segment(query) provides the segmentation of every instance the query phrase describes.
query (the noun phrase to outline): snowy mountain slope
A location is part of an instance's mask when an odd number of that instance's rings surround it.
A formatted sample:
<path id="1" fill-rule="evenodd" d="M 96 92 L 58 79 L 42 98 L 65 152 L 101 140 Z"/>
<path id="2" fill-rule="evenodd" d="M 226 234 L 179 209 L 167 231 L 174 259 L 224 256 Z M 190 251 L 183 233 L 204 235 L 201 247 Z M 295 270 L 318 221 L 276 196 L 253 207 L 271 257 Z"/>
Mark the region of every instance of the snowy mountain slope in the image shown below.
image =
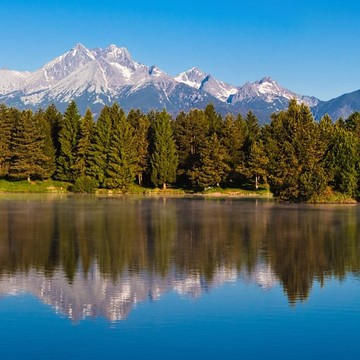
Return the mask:
<path id="1" fill-rule="evenodd" d="M 175 77 L 176 81 L 183 83 L 192 87 L 198 90 L 201 90 L 210 94 L 221 101 L 226 102 L 230 95 L 236 94 L 238 90 L 237 88 L 223 82 L 215 79 L 210 74 L 206 74 L 197 68 L 193 68 L 180 74 Z"/>
<path id="2" fill-rule="evenodd" d="M 239 88 L 238 92 L 232 96 L 228 101 L 229 103 L 234 104 L 241 102 L 252 102 L 256 100 L 262 100 L 270 104 L 278 104 L 280 108 L 288 104 L 289 100 L 293 98 L 297 99 L 300 103 L 305 103 L 310 106 L 315 106 L 320 101 L 313 97 L 299 95 L 285 88 L 280 85 L 275 81 L 269 77 L 265 77 L 260 80 L 253 83 L 247 82 L 246 84 Z"/>
<path id="3" fill-rule="evenodd" d="M 184 72 L 175 77 L 170 76 L 156 66 L 148 66 L 134 61 L 126 48 L 111 45 L 104 49 L 99 48 L 90 50 L 81 44 L 77 44 L 71 50 L 47 63 L 41 68 L 33 72 L 22 72 L 7 70 L 0 70 L 0 102 L 21 108 L 34 108 L 45 107 L 53 103 L 61 110 L 65 109 L 71 100 L 76 100 L 82 113 L 89 106 L 96 112 L 105 104 L 110 104 L 116 101 L 126 110 L 133 108 L 139 108 L 145 111 L 165 108 L 173 113 L 177 113 L 182 110 L 187 111 L 194 107 L 202 108 L 211 102 L 220 113 L 237 112 L 245 113 L 250 110 L 257 114 L 262 122 L 268 121 L 270 113 L 286 108 L 290 99 L 294 98 L 311 106 L 317 105 L 319 101 L 315 98 L 301 96 L 284 88 L 268 77 L 256 82 L 237 87 L 222 82 L 196 68 Z"/>

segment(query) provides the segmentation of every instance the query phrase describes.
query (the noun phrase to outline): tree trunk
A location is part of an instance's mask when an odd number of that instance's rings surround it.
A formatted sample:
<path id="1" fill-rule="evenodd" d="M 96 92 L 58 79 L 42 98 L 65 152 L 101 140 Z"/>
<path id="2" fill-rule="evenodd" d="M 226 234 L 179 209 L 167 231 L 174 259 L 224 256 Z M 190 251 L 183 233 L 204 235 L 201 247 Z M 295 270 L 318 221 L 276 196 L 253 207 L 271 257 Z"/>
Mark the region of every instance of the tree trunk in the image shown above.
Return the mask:
<path id="1" fill-rule="evenodd" d="M 259 177 L 256 173 L 255 178 L 255 185 L 256 191 L 258 189 L 259 185 L 258 181 L 259 183 Z"/>
<path id="2" fill-rule="evenodd" d="M 166 183 L 164 181 L 163 186 L 163 190 L 166 190 Z"/>
<path id="3" fill-rule="evenodd" d="M 31 182 L 30 175 L 27 175 L 27 181 L 30 182 Z"/>

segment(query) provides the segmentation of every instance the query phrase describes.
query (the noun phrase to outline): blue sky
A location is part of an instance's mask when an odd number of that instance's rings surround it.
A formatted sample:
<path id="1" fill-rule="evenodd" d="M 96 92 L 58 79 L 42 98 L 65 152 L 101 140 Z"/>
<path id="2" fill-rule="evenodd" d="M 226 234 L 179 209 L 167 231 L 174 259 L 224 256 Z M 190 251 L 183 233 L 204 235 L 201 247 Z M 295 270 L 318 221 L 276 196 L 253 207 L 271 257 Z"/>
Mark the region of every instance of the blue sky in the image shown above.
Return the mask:
<path id="1" fill-rule="evenodd" d="M 285 87 L 303 94 L 313 95 L 326 100 L 360 88 L 360 2 L 344 0 L 313 1 L 259 0 L 216 1 L 176 0 L 131 1 L 109 0 L 94 1 L 88 0 L 0 0 L 0 27 L 1 31 L 0 52 L 0 67 L 18 70 L 35 70 L 53 58 L 67 51 L 79 42 L 89 48 L 104 47 L 110 44 L 127 47 L 135 60 L 148 65 L 156 64 L 163 70 L 172 75 L 196 66 L 222 80 L 240 86 L 247 81 L 254 81 L 269 75 Z"/>

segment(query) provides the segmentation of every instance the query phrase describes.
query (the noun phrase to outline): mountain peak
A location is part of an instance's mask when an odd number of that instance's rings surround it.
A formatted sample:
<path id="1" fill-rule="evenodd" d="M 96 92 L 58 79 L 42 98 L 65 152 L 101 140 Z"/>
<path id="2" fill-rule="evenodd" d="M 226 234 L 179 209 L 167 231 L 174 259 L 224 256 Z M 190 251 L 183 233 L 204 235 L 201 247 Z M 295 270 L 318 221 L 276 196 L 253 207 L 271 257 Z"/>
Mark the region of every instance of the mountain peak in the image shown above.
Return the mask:
<path id="1" fill-rule="evenodd" d="M 259 82 L 259 84 L 268 83 L 276 83 L 275 79 L 274 81 L 270 76 L 266 76 L 262 78 Z"/>

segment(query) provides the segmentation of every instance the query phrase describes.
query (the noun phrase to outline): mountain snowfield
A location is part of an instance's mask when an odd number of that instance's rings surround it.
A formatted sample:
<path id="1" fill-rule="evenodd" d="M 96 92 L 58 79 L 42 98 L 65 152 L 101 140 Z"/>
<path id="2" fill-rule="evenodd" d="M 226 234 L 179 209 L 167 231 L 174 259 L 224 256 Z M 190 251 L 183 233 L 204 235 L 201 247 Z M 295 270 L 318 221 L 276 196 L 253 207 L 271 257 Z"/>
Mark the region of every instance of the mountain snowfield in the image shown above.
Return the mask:
<path id="1" fill-rule="evenodd" d="M 126 48 L 111 45 L 104 49 L 98 48 L 90 50 L 81 44 L 77 44 L 71 50 L 47 63 L 41 68 L 33 72 L 26 71 L 22 72 L 4 69 L 0 70 L 0 102 L 20 108 L 44 108 L 53 103 L 63 112 L 71 100 L 75 100 L 82 114 L 89 106 L 96 115 L 104 105 L 109 105 L 116 101 L 127 111 L 133 108 L 139 108 L 145 112 L 155 109 L 161 109 L 165 108 L 170 112 L 175 114 L 183 110 L 188 111 L 192 108 L 203 108 L 209 103 L 213 103 L 216 109 L 222 114 L 231 113 L 240 113 L 244 114 L 251 110 L 258 116 L 261 122 L 268 122 L 272 113 L 286 108 L 290 99 L 293 98 L 312 107 L 316 106 L 320 101 L 314 97 L 299 95 L 283 87 L 271 78 L 267 77 L 253 83 L 247 83 L 242 86 L 234 86 L 220 81 L 196 68 L 191 69 L 173 77 L 155 66 L 148 66 L 134 61 Z"/>

